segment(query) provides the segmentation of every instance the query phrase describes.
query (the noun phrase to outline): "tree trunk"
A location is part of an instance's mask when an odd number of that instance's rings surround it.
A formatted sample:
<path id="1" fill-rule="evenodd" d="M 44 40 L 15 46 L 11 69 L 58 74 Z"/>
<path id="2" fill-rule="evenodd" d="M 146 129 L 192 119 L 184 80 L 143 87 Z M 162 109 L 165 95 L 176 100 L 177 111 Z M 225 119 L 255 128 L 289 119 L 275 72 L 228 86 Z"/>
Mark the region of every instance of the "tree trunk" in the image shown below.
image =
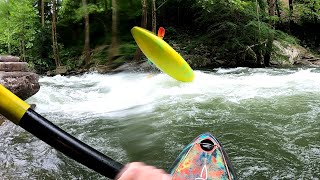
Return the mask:
<path id="1" fill-rule="evenodd" d="M 21 58 L 23 62 L 26 62 L 26 54 L 25 45 L 25 41 L 26 40 L 22 39 L 21 43 L 22 55 L 21 53 L 22 58 Z"/>
<path id="2" fill-rule="evenodd" d="M 22 59 L 23 58 L 22 55 L 22 42 L 23 41 L 19 40 L 19 49 L 20 57 L 18 58 Z"/>
<path id="3" fill-rule="evenodd" d="M 290 18 L 291 18 L 293 11 L 293 0 L 289 0 L 289 10 Z"/>
<path id="4" fill-rule="evenodd" d="M 274 34 L 273 32 L 269 32 L 269 35 L 266 48 L 266 52 L 264 56 L 264 65 L 267 67 L 271 66 L 270 65 L 271 56 L 273 43 L 274 39 Z M 269 14 L 270 16 L 274 16 L 275 14 L 275 0 L 268 0 L 269 10 Z M 269 23 L 274 29 L 274 21 L 272 21 L 272 18 L 269 22 Z"/>
<path id="5" fill-rule="evenodd" d="M 146 29 L 147 27 L 147 0 L 141 0 L 142 10 L 141 26 L 141 27 Z M 134 56 L 134 60 L 137 62 L 139 62 L 141 58 L 142 52 L 139 47 L 138 47 L 136 51 Z"/>
<path id="6" fill-rule="evenodd" d="M 262 45 L 259 45 L 258 48 L 258 52 L 256 54 L 257 66 L 255 66 L 259 68 L 264 67 L 264 62 L 265 62 L 263 57 L 262 54 Z"/>
<path id="7" fill-rule="evenodd" d="M 315 27 L 314 30 L 315 30 L 313 34 L 314 38 L 314 45 L 315 47 L 319 47 L 320 43 L 319 34 L 320 36 L 319 29 L 319 28 L 316 28 L 318 24 L 318 27 L 319 27 L 318 23 L 317 12 L 316 5 L 316 1 L 314 0 L 311 6 L 311 10 L 313 13 L 313 21 L 314 25 L 313 26 Z"/>
<path id="8" fill-rule="evenodd" d="M 259 31 L 257 41 L 258 42 L 257 49 L 253 51 L 255 54 L 256 62 L 255 67 L 261 68 L 262 66 L 263 68 L 264 59 L 263 61 L 262 51 L 264 48 L 262 44 L 260 43 L 261 39 L 261 29 L 259 24 L 258 29 Z M 261 4 L 257 1 L 259 0 L 256 0 L 256 9 L 257 19 L 260 24 L 260 12 Z M 263 11 L 264 13 L 264 10 Z"/>
<path id="9" fill-rule="evenodd" d="M 109 9 L 113 6 L 110 4 L 110 0 L 105 0 L 105 18 L 107 19 L 109 16 Z M 104 24 L 105 32 L 105 34 L 108 34 L 109 30 L 109 27 L 108 26 Z M 108 43 L 107 40 L 106 43 Z"/>
<path id="10" fill-rule="evenodd" d="M 25 32 L 24 34 L 25 26 L 25 20 L 23 20 L 22 25 L 23 29 L 22 27 L 22 33 L 20 35 L 21 39 L 20 37 L 21 41 L 20 39 L 21 45 L 21 53 L 20 51 L 21 57 L 21 59 L 24 63 L 26 60 L 25 56 L 26 58 L 25 43 Z"/>
<path id="11" fill-rule="evenodd" d="M 292 18 L 293 10 L 293 0 L 289 0 L 289 28 L 291 32 L 291 28 L 293 27 L 293 16 Z"/>
<path id="12" fill-rule="evenodd" d="M 152 31 L 155 35 L 156 33 L 156 19 L 157 21 L 156 14 L 157 13 L 156 10 L 157 10 L 156 7 L 156 0 L 152 0 Z"/>
<path id="13" fill-rule="evenodd" d="M 147 28 L 147 9 L 148 11 L 147 6 L 147 0 L 143 0 L 141 1 L 142 5 L 142 12 L 141 27 L 143 28 Z"/>
<path id="14" fill-rule="evenodd" d="M 117 8 L 117 0 L 112 0 L 112 40 L 111 45 L 109 49 L 108 60 L 107 64 L 110 65 L 112 64 L 113 59 L 117 54 L 118 56 L 118 42 L 117 37 L 118 25 L 117 21 L 118 17 Z"/>
<path id="15" fill-rule="evenodd" d="M 89 16 L 87 6 L 87 0 L 82 0 L 84 11 L 85 28 L 85 40 L 83 53 L 85 62 L 85 63 L 87 66 L 90 62 L 90 31 L 89 27 L 90 29 L 89 22 Z"/>
<path id="16" fill-rule="evenodd" d="M 8 53 L 10 56 L 11 52 L 11 46 L 10 39 L 11 41 L 11 36 L 8 35 L 7 43 L 8 49 Z"/>
<path id="17" fill-rule="evenodd" d="M 177 11 L 177 25 L 180 25 L 180 6 L 178 4 Z M 179 4 L 180 4 L 180 3 L 179 2 Z"/>
<path id="18" fill-rule="evenodd" d="M 275 0 L 275 4 L 278 18 L 279 18 L 280 24 L 282 24 L 281 16 L 279 4 L 279 0 Z"/>
<path id="19" fill-rule="evenodd" d="M 268 11 L 270 16 L 274 16 L 275 14 L 275 0 L 268 0 Z"/>
<path id="20" fill-rule="evenodd" d="M 52 39 L 53 47 L 52 45 L 54 58 L 55 59 L 55 63 L 56 67 L 60 66 L 60 62 L 59 55 L 57 39 L 56 26 L 56 0 L 52 0 Z"/>
<path id="21" fill-rule="evenodd" d="M 43 28 L 45 24 L 44 11 L 44 0 L 41 0 L 41 22 Z"/>

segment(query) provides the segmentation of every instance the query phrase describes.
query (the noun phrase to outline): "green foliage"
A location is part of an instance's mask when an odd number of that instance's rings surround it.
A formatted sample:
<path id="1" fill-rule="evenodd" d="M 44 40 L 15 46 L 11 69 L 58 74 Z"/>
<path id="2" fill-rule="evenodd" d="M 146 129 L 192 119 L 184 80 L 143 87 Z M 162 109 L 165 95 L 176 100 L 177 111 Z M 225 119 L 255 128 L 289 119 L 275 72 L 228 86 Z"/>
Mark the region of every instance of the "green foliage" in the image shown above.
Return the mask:
<path id="1" fill-rule="evenodd" d="M 301 0 L 297 2 L 295 7 L 300 15 L 302 20 L 309 21 L 314 22 L 312 21 L 318 20 L 319 22 L 320 18 L 320 1 L 318 0 Z"/>
<path id="2" fill-rule="evenodd" d="M 104 45 L 100 46 L 99 46 L 95 48 L 92 52 L 92 61 L 95 62 L 95 63 L 100 65 L 105 64 L 108 56 L 108 46 Z"/>
<path id="3" fill-rule="evenodd" d="M 120 52 L 119 57 L 115 59 L 114 63 L 117 64 L 121 64 L 126 61 L 131 61 L 133 58 L 133 56 L 137 48 L 136 44 L 132 42 L 128 42 L 130 43 L 123 43 L 119 46 Z M 92 59 L 95 64 L 97 64 L 101 65 L 106 64 L 107 58 L 105 57 L 108 57 L 108 46 L 102 45 L 97 47 L 92 51 Z"/>
<path id="4" fill-rule="evenodd" d="M 52 49 L 51 44 L 52 46 L 51 35 L 51 27 L 45 26 L 46 27 L 38 28 L 36 33 L 35 35 L 34 46 L 27 51 L 29 56 L 28 56 L 27 60 L 29 64 L 32 64 L 33 69 L 39 72 L 40 73 L 45 73 L 50 67 L 54 66 L 54 61 L 50 58 L 52 55 Z"/>
<path id="5" fill-rule="evenodd" d="M 320 30 L 319 32 L 320 26 L 320 0 L 294 0 L 293 3 L 293 11 L 291 21 L 290 20 L 288 11 L 284 19 L 286 24 L 288 28 L 282 28 L 280 29 L 300 39 L 301 44 L 310 48 L 317 52 L 320 47 Z M 287 5 L 281 8 L 289 11 Z"/>
<path id="6" fill-rule="evenodd" d="M 136 44 L 134 43 L 124 43 L 126 44 L 122 44 L 120 47 L 120 54 L 127 56 L 133 55 L 135 52 L 137 48 Z"/>
<path id="7" fill-rule="evenodd" d="M 83 18 L 85 14 L 85 10 L 83 6 L 82 5 L 82 1 L 67 0 L 63 0 L 59 10 L 59 17 L 61 18 L 61 22 L 72 22 L 76 23 L 82 21 Z M 100 1 L 96 4 L 88 3 L 87 8 L 87 10 L 89 14 L 98 13 L 104 12 L 106 9 L 104 9 L 105 7 L 104 1 Z"/>
<path id="8" fill-rule="evenodd" d="M 316 49 L 319 45 L 320 0 L 295 0 L 293 18 L 298 27 L 290 27 L 288 32 L 294 35 L 300 33 L 301 42 L 296 38 L 273 28 L 270 24 L 274 22 L 281 27 L 291 23 L 287 13 L 283 13 L 289 8 L 287 4 L 278 1 L 281 13 L 281 17 L 268 15 L 268 7 L 267 0 L 156 0 L 156 7 L 162 6 L 157 11 L 157 27 L 162 26 L 166 28 L 166 35 L 165 39 L 169 44 L 178 43 L 180 49 L 183 53 L 190 54 L 217 56 L 218 59 L 234 61 L 236 59 L 238 65 L 243 65 L 244 61 L 253 64 L 257 61 L 257 57 L 271 49 L 267 42 L 274 35 L 275 39 L 293 44 L 298 44 L 307 40 L 311 42 Z M 27 59 L 33 68 L 42 73 L 54 67 L 52 48 L 51 15 L 52 0 L 45 1 L 45 24 L 43 28 L 40 23 L 40 5 L 39 0 L 0 0 L 0 54 L 9 53 L 20 56 L 22 41 L 25 46 Z M 84 18 L 85 10 L 81 1 L 67 0 L 58 0 L 57 7 L 57 33 L 61 62 L 72 69 L 83 67 L 84 31 Z M 90 45 L 93 64 L 105 64 L 108 56 L 108 50 L 112 37 L 112 5 L 111 0 L 87 0 L 88 4 L 87 8 L 90 18 Z M 118 64 L 132 60 L 137 47 L 130 33 L 132 27 L 141 23 L 141 0 L 117 0 L 117 8 L 119 16 L 118 29 L 119 49 L 121 53 L 113 60 Z M 148 1 L 148 29 L 151 25 L 151 1 Z"/>
<path id="9" fill-rule="evenodd" d="M 126 17 L 128 19 L 136 19 L 136 18 L 141 16 L 141 1 L 139 0 L 119 0 L 117 1 L 119 4 L 119 10 L 122 17 Z"/>
<path id="10" fill-rule="evenodd" d="M 276 31 L 275 32 L 276 40 L 281 41 L 283 41 L 287 43 L 294 44 L 298 44 L 300 43 L 299 39 L 298 39 L 295 37 L 283 32 L 283 31 L 278 30 Z"/>
<path id="11" fill-rule="evenodd" d="M 58 18 L 59 16 L 58 22 L 61 24 L 67 24 L 71 22 L 77 22 L 84 16 L 82 15 L 79 17 L 80 16 L 76 16 L 76 10 L 80 8 L 81 6 L 81 1 L 65 0 L 63 0 L 61 4 L 60 8 L 58 12 Z"/>
<path id="12" fill-rule="evenodd" d="M 273 33 L 273 29 L 268 25 L 268 17 L 265 12 L 265 9 L 260 9 L 266 6 L 262 1 L 259 1 L 261 6 L 254 1 L 246 0 L 209 0 L 207 1 L 198 1 L 198 5 L 205 9 L 197 20 L 197 21 L 206 32 L 209 37 L 206 43 L 216 47 L 221 47 L 216 50 L 219 58 L 239 59 L 240 62 L 242 60 L 237 57 L 243 57 L 247 53 L 248 49 L 252 49 L 257 53 L 261 51 L 266 52 L 265 46 L 261 46 L 260 44 L 267 40 L 270 34 Z M 255 57 L 249 54 L 254 61 Z"/>
<path id="13" fill-rule="evenodd" d="M 33 6 L 33 0 L 23 0 L 15 1 L 12 0 L 8 1 L 0 1 L 0 42 L 2 46 L 7 48 L 0 50 L 7 53 L 15 54 L 19 54 L 19 50 L 21 46 L 21 42 L 23 41 L 25 45 L 25 48 L 29 49 L 33 47 L 33 42 L 35 39 L 36 30 L 35 32 L 36 22 L 36 12 Z"/>

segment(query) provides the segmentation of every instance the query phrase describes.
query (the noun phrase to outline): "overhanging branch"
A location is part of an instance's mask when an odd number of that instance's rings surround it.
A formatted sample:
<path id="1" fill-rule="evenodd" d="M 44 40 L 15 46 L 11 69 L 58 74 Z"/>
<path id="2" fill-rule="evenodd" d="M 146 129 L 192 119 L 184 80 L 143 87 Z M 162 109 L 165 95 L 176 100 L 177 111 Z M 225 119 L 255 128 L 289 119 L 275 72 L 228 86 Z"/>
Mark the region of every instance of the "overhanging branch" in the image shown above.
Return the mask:
<path id="1" fill-rule="evenodd" d="M 161 5 L 159 5 L 157 9 L 156 7 L 156 11 L 162 7 L 168 0 L 164 1 Z"/>

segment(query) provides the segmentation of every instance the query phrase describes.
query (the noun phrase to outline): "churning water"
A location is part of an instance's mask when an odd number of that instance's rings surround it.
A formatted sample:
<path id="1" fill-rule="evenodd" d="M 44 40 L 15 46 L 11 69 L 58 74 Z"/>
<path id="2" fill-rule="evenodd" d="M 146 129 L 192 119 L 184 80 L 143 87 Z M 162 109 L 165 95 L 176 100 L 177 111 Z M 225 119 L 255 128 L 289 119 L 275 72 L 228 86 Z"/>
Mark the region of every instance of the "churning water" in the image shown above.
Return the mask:
<path id="1" fill-rule="evenodd" d="M 218 69 L 213 72 L 195 71 L 196 77 L 193 83 L 181 83 L 163 74 L 133 73 L 121 73 L 112 75 L 88 74 L 76 77 L 44 77 L 40 79 L 41 89 L 35 96 L 29 99 L 27 103 L 32 103 L 37 105 L 36 111 L 71 134 L 109 156 L 123 163 L 134 161 L 142 161 L 162 168 L 168 169 L 183 148 L 198 135 L 205 132 L 211 132 L 222 142 L 235 168 L 240 179 L 320 179 L 320 69 L 259 69 L 237 68 L 235 69 Z M 5 179 L 104 179 L 101 176 L 61 154 L 12 123 L 6 122 L 0 128 L 0 178 Z"/>

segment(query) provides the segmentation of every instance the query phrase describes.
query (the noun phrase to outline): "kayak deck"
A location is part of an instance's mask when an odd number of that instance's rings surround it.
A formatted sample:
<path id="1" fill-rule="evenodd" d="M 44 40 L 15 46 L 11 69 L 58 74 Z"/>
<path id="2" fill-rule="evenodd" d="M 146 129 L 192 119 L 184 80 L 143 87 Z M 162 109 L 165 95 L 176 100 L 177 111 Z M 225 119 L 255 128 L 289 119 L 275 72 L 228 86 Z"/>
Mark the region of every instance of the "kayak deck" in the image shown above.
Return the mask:
<path id="1" fill-rule="evenodd" d="M 170 171 L 172 176 L 172 180 L 184 180 L 188 179 L 197 180 L 222 180 L 220 179 L 232 180 L 237 179 L 235 173 L 229 160 L 222 146 L 216 138 L 209 133 L 205 133 L 200 135 L 185 148 L 178 157 L 175 161 Z"/>

